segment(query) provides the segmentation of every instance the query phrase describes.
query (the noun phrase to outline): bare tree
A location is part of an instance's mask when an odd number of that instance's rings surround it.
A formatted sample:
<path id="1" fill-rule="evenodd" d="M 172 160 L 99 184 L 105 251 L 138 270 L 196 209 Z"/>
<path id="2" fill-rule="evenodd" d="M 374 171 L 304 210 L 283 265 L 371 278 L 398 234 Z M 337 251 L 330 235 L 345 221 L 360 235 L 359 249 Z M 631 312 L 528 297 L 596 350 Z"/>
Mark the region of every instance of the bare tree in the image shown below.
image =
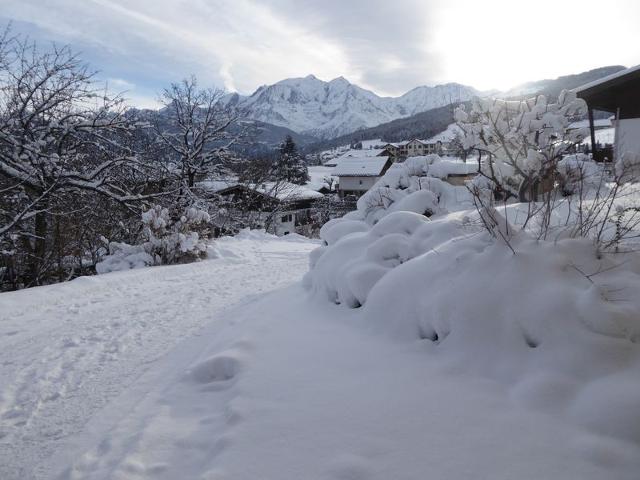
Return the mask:
<path id="1" fill-rule="evenodd" d="M 147 196 L 142 194 L 143 186 L 136 192 L 127 181 L 127 173 L 140 168 L 135 155 L 120 141 L 131 133 L 132 124 L 123 116 L 122 99 L 110 96 L 96 85 L 93 74 L 68 47 L 52 47 L 42 53 L 34 43 L 19 37 L 11 37 L 5 32 L 0 41 L 0 196 L 0 240 L 23 250 L 28 266 L 27 284 L 38 284 L 52 256 L 50 248 L 52 221 L 56 216 L 71 215 L 82 210 L 82 206 L 69 201 L 73 195 L 98 195 L 128 207 Z"/>
<path id="2" fill-rule="evenodd" d="M 187 188 L 193 188 L 197 176 L 210 173 L 218 166 L 222 165 L 227 151 L 242 136 L 239 132 L 231 133 L 230 128 L 240 115 L 236 110 L 223 103 L 224 91 L 215 88 L 199 89 L 197 79 L 193 76 L 178 83 L 174 83 L 163 92 L 161 100 L 165 108 L 157 114 L 155 127 L 160 138 L 173 154 L 176 160 L 176 169 Z"/>

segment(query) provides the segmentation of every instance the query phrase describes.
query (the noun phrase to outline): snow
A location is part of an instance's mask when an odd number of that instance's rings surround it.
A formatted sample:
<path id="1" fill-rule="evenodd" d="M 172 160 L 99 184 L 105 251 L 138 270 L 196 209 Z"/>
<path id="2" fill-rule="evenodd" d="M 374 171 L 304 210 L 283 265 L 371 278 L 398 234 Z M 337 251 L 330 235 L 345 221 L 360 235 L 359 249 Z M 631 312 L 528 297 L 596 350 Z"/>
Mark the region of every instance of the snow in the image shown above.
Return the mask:
<path id="1" fill-rule="evenodd" d="M 459 189 L 428 173 L 443 160 L 416 156 L 388 170 L 356 211 L 327 223 L 321 230 L 322 245 L 294 234 L 281 238 L 250 230 L 209 246 L 209 260 L 179 266 L 143 268 L 78 279 L 68 283 L 0 295 L 0 479 L 232 479 L 236 480 L 497 479 L 637 480 L 640 467 L 640 318 L 640 260 L 637 253 L 610 255 L 597 251 L 590 240 L 559 238 L 543 242 L 521 231 L 509 238 L 510 246 L 489 236 Z M 580 155 L 565 158 L 562 169 L 591 168 Z M 430 219 L 419 213 L 426 206 L 433 210 Z M 385 202 L 370 203 L 375 193 Z"/>
<path id="2" fill-rule="evenodd" d="M 243 232 L 239 237 L 219 239 L 210 249 L 210 260 L 184 265 L 143 268 L 91 277 L 84 277 L 62 284 L 0 294 L 0 479 L 19 480 L 35 478 L 55 478 L 51 473 L 52 463 L 70 461 L 75 457 L 74 448 L 83 448 L 88 436 L 105 434 L 102 430 L 91 434 L 90 420 L 103 421 L 104 408 L 121 401 L 134 403 L 146 393 L 135 390 L 152 387 L 142 383 L 141 377 L 181 342 L 187 342 L 189 351 L 207 326 L 214 333 L 225 324 L 220 314 L 237 303 L 248 302 L 260 294 L 291 283 L 301 276 L 307 267 L 309 253 L 317 244 L 296 235 L 280 238 L 258 232 Z M 116 408 L 115 415 L 125 412 Z"/>
<path id="3" fill-rule="evenodd" d="M 448 125 L 446 130 L 432 137 L 427 140 L 421 140 L 422 144 L 423 143 L 431 144 L 439 142 L 445 143 L 449 142 L 454 139 L 456 135 L 462 135 L 463 133 L 461 128 L 457 124 L 453 123 Z"/>
<path id="4" fill-rule="evenodd" d="M 268 86 L 262 86 L 250 96 L 227 95 L 228 100 L 237 99 L 239 108 L 247 112 L 248 116 L 253 119 L 292 129 L 297 132 L 308 134 L 321 138 L 331 138 L 350 133 L 359 129 L 374 126 L 459 101 L 468 100 L 477 93 L 473 88 L 456 84 L 439 85 L 434 87 L 418 87 L 399 97 L 380 97 L 372 92 L 350 83 L 345 78 L 339 78 L 326 82 L 310 75 L 303 78 L 289 78 Z"/>
<path id="5" fill-rule="evenodd" d="M 311 190 L 318 191 L 323 188 L 328 188 L 328 184 L 325 182 L 325 178 L 333 178 L 335 183 L 338 179 L 332 175 L 333 168 L 326 166 L 309 166 L 308 171 L 310 179 L 305 186 Z"/>
<path id="6" fill-rule="evenodd" d="M 282 181 L 280 182 L 266 182 L 256 185 L 251 185 L 235 183 L 231 183 L 216 191 L 220 192 L 224 190 L 238 186 L 245 188 L 253 188 L 256 192 L 284 201 L 307 200 L 315 200 L 323 197 L 323 194 L 319 193 L 314 187 L 315 185 L 305 184 L 307 185 L 299 185 L 288 182 Z"/>
<path id="7" fill-rule="evenodd" d="M 291 201 L 296 200 L 312 200 L 322 198 L 322 194 L 305 185 L 298 185 L 287 182 L 280 182 L 276 183 L 270 182 L 266 182 L 265 184 L 261 185 L 256 188 L 257 192 L 265 193 L 278 199 Z"/>
<path id="8" fill-rule="evenodd" d="M 463 186 L 454 186 L 444 181 L 449 175 L 457 175 L 474 172 L 477 168 L 473 162 L 465 163 L 452 160 L 443 160 L 437 155 L 420 156 L 410 157 L 404 162 L 393 164 L 381 178 L 357 201 L 357 211 L 352 214 L 354 218 L 365 221 L 370 224 L 374 224 L 389 213 L 403 209 L 417 213 L 430 215 L 436 213 L 441 214 L 449 211 L 469 209 L 473 206 L 468 189 Z"/>
<path id="9" fill-rule="evenodd" d="M 310 300 L 297 285 L 234 311 L 223 330 L 205 331 L 197 353 L 183 349 L 175 352 L 165 378 L 148 380 L 160 384 L 129 409 L 124 411 L 101 444 L 85 446 L 85 453 L 76 457 L 67 478 L 236 479 L 240 480 L 321 479 L 401 479 L 430 478 L 478 479 L 523 479 L 558 478 L 569 479 L 634 478 L 638 451 L 619 441 L 591 434 L 559 421 L 556 417 L 514 407 L 499 384 L 488 380 L 452 374 L 438 366 L 437 353 L 420 343 L 401 344 L 364 332 L 337 306 Z M 263 312 L 276 310 L 281 314 L 265 318 Z"/>
<path id="10" fill-rule="evenodd" d="M 615 140 L 615 127 L 600 129 L 594 131 L 596 141 L 602 145 L 606 145 L 607 144 L 612 145 Z M 591 145 L 591 138 L 589 134 L 582 142 L 583 144 L 587 145 Z"/>
<path id="11" fill-rule="evenodd" d="M 339 159 L 338 165 L 333 170 L 333 176 L 380 176 L 390 157 L 383 156 L 359 157 L 344 157 L 344 156 Z"/>
<path id="12" fill-rule="evenodd" d="M 332 241 L 315 252 L 311 271 L 305 276 L 305 284 L 316 298 L 353 309 L 351 323 L 361 324 L 374 334 L 408 345 L 423 341 L 432 361 L 449 371 L 497 382 L 515 404 L 553 417 L 590 433 L 594 442 L 615 440 L 621 451 L 640 453 L 640 386 L 635 382 L 640 366 L 640 258 L 636 255 L 602 255 L 588 239 L 537 240 L 522 232 L 511 239 L 511 246 L 496 241 L 478 224 L 473 211 L 459 212 L 431 220 L 413 213 L 398 211 L 387 214 L 368 230 L 348 234 Z M 630 471 L 608 475 L 626 479 Z M 341 224 L 336 220 L 329 232 L 334 233 Z"/>

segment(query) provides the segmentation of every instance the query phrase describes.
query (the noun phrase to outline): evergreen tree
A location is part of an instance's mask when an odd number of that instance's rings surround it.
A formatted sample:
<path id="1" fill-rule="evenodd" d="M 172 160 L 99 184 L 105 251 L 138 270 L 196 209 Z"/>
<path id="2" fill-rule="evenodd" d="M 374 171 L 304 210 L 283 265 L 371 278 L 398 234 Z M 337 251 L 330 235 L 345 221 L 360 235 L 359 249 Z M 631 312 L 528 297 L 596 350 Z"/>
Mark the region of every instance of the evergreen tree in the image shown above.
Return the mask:
<path id="1" fill-rule="evenodd" d="M 280 146 L 279 151 L 279 156 L 274 165 L 274 169 L 273 176 L 279 180 L 285 180 L 292 183 L 302 185 L 309 181 L 309 176 L 307 167 L 298 151 L 295 143 L 290 135 L 288 135 Z"/>

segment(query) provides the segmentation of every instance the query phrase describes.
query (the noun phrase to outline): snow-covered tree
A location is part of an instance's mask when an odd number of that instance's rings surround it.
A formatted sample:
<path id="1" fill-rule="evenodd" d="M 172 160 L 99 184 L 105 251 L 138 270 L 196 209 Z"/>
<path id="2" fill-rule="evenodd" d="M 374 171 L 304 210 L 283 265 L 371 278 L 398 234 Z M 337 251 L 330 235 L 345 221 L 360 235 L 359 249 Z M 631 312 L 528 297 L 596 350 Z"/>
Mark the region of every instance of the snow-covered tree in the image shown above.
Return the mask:
<path id="1" fill-rule="evenodd" d="M 527 100 L 515 101 L 475 98 L 469 112 L 462 106 L 455 110 L 455 118 L 463 133 L 462 143 L 465 149 L 472 149 L 479 154 L 479 162 L 483 161 L 480 173 L 491 182 L 494 188 L 516 194 L 520 201 L 536 200 L 539 192 L 545 183 L 552 183 L 557 170 L 557 165 L 561 158 L 586 136 L 586 130 L 569 130 L 568 126 L 572 119 L 586 112 L 586 103 L 572 92 L 562 91 L 556 103 L 549 102 L 543 94 Z"/>
<path id="2" fill-rule="evenodd" d="M 124 116 L 121 99 L 110 95 L 95 84 L 94 75 L 68 47 L 53 47 L 45 51 L 38 50 L 34 44 L 22 38 L 6 35 L 0 39 L 0 203 L 0 250 L 5 258 L 21 258 L 12 265 L 22 278 L 19 283 L 27 285 L 39 284 L 48 269 L 52 269 L 54 241 L 59 218 L 77 214 L 97 198 L 129 208 L 147 196 L 142 184 L 136 185 L 129 180 L 141 167 L 126 140 L 137 126 Z"/>
<path id="3" fill-rule="evenodd" d="M 193 188 L 197 176 L 209 174 L 217 167 L 222 166 L 229 147 L 240 138 L 240 133 L 231 133 L 230 127 L 238 119 L 238 113 L 223 102 L 224 90 L 212 88 L 200 89 L 194 76 L 179 83 L 174 83 L 163 92 L 161 100 L 165 108 L 158 112 L 155 124 L 158 136 L 170 151 L 175 159 L 175 170 L 188 188 Z"/>
<path id="4" fill-rule="evenodd" d="M 295 143 L 290 135 L 287 135 L 283 143 L 280 145 L 278 158 L 274 161 L 272 172 L 272 177 L 277 180 L 284 180 L 291 183 L 302 185 L 309 181 L 308 169 L 302 157 L 298 151 Z"/>
<path id="5" fill-rule="evenodd" d="M 141 215 L 142 227 L 139 243 L 132 245 L 120 242 L 110 242 L 109 247 L 109 254 L 96 267 L 98 273 L 103 273 L 152 265 L 162 265 L 189 262 L 205 256 L 209 234 L 209 224 L 210 218 L 207 212 L 193 207 L 189 207 L 181 210 L 177 207 L 169 209 L 156 204 Z"/>

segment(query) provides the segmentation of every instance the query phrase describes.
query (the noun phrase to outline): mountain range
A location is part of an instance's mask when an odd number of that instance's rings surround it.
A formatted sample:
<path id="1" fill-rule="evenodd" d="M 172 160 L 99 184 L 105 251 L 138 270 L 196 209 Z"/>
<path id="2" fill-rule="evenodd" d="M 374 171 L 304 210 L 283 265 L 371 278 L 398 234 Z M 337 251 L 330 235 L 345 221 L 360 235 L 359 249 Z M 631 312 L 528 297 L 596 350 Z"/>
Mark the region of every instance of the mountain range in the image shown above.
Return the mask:
<path id="1" fill-rule="evenodd" d="M 351 83 L 341 76 L 326 83 L 311 74 L 307 77 L 286 79 L 271 85 L 259 87 L 251 96 L 243 96 L 236 93 L 227 95 L 225 102 L 241 109 L 248 118 L 285 128 L 321 139 L 329 139 L 350 133 L 360 129 L 371 127 L 460 101 L 468 100 L 480 92 L 471 87 L 452 83 L 432 87 L 422 86 L 413 89 L 399 97 L 382 97 Z"/>
<path id="2" fill-rule="evenodd" d="M 603 67 L 576 74 L 529 82 L 505 91 L 481 92 L 470 86 L 454 83 L 432 86 L 419 86 L 398 97 L 383 97 L 339 77 L 327 82 L 311 75 L 301 78 L 289 78 L 270 85 L 261 86 L 253 94 L 246 96 L 235 93 L 227 94 L 224 99 L 226 103 L 240 109 L 245 117 L 257 121 L 261 134 L 260 143 L 266 144 L 284 133 L 291 134 L 306 144 L 313 143 L 314 138 L 324 144 L 333 143 L 332 139 L 343 139 L 352 136 L 361 138 L 365 135 L 372 134 L 393 137 L 400 135 L 427 134 L 451 118 L 450 109 L 440 108 L 466 101 L 477 95 L 491 95 L 506 98 L 520 98 L 541 93 L 553 98 L 563 89 L 570 89 L 626 68 L 618 65 Z M 436 110 L 427 116 L 423 113 Z"/>

